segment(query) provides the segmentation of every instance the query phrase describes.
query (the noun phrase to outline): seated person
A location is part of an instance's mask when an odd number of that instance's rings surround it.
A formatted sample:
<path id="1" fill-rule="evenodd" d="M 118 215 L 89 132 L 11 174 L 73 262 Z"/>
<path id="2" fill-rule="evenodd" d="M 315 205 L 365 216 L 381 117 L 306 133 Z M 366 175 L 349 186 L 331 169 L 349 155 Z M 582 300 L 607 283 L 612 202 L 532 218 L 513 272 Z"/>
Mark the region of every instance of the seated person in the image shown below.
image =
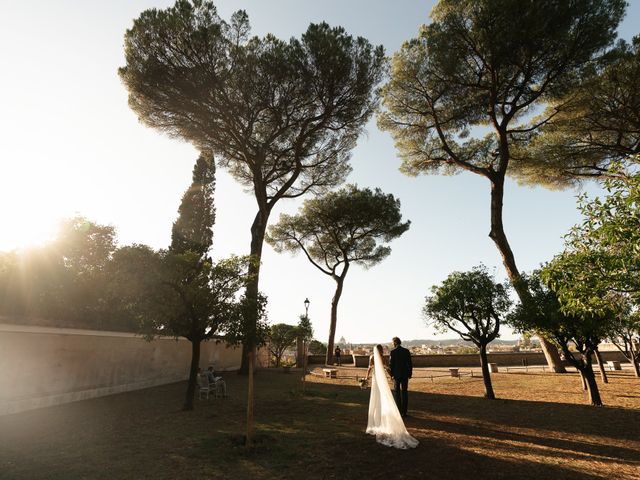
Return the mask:
<path id="1" fill-rule="evenodd" d="M 226 388 L 226 384 L 224 380 L 223 380 L 221 376 L 216 376 L 212 366 L 209 366 L 206 372 L 206 374 L 210 384 L 216 385 L 216 388 L 221 390 L 223 396 L 227 396 Z"/>

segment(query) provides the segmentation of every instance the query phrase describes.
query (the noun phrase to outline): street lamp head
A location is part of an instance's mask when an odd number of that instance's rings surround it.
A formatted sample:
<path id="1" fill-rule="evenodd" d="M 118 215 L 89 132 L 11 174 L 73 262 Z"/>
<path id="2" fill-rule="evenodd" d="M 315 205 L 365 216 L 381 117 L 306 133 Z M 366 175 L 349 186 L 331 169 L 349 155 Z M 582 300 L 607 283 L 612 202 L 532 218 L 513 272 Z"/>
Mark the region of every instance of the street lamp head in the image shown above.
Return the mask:
<path id="1" fill-rule="evenodd" d="M 304 301 L 305 308 L 307 309 L 309 308 L 310 302 L 308 298 L 307 297 Z"/>

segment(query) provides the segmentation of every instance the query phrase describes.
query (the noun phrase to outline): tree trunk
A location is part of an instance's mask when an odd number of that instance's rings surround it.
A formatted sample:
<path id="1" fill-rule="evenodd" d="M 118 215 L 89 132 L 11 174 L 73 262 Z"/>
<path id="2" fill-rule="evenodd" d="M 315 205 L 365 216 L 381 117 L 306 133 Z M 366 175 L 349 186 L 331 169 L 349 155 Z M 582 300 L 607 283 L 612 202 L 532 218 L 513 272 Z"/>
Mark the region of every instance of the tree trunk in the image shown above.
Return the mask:
<path id="1" fill-rule="evenodd" d="M 565 341 L 564 343 L 559 341 L 560 346 L 567 362 L 575 367 L 580 377 L 583 390 L 587 391 L 587 382 L 583 370 L 584 370 L 583 365 L 581 360 L 577 360 L 573 354 L 570 350 L 567 343 Z"/>
<path id="2" fill-rule="evenodd" d="M 238 374 L 248 374 L 247 413 L 245 446 L 250 447 L 253 443 L 253 422 L 254 400 L 254 373 L 255 365 L 257 309 L 250 322 L 246 322 L 246 328 L 241 365 Z M 269 211 L 266 207 L 260 209 L 257 213 L 251 228 L 251 246 L 250 250 L 251 260 L 248 270 L 249 280 L 245 292 L 245 299 L 256 309 L 259 291 L 259 278 L 261 257 Z"/>
<path id="3" fill-rule="evenodd" d="M 608 384 L 608 379 L 607 375 L 602 358 L 601 354 L 597 348 L 594 351 L 597 362 L 597 363 L 599 367 L 601 378 L 604 384 Z"/>
<path id="4" fill-rule="evenodd" d="M 329 335 L 327 347 L 326 359 L 325 361 L 327 365 L 332 365 L 333 359 L 335 335 L 337 320 L 337 308 L 343 289 L 344 277 L 349 266 L 345 264 L 345 269 L 341 276 L 335 276 L 333 277 L 337 284 L 334 296 L 331 305 L 331 314 Z"/>
<path id="5" fill-rule="evenodd" d="M 487 354 L 486 349 L 486 345 L 482 344 L 484 345 L 480 345 L 480 360 L 483 379 L 485 390 L 485 398 L 490 399 L 495 399 L 495 395 L 492 386 L 491 378 L 489 370 Z"/>
<path id="6" fill-rule="evenodd" d="M 199 366 L 200 352 L 200 345 L 201 341 L 199 340 L 191 340 L 192 352 L 190 370 L 188 385 L 184 404 L 182 410 L 189 411 L 194 409 L 194 400 L 197 381 L 197 370 Z"/>
<path id="7" fill-rule="evenodd" d="M 268 218 L 269 216 L 268 210 L 264 208 L 257 213 L 251 228 L 251 238 L 250 253 L 252 260 L 248 269 L 249 279 L 245 292 L 245 296 L 248 301 L 253 304 L 257 303 L 259 288 L 259 276 L 262 251 Z M 239 374 L 247 374 L 248 371 L 249 355 L 255 348 L 255 329 L 256 327 L 255 322 L 247 325 L 249 330 L 246 334 L 247 341 L 243 342 L 243 347 L 241 363 Z"/>
<path id="8" fill-rule="evenodd" d="M 306 341 L 303 341 L 303 351 L 302 372 L 302 390 L 303 394 L 305 393 L 306 389 L 306 368 L 307 354 Z"/>
<path id="9" fill-rule="evenodd" d="M 248 384 L 247 411 L 245 445 L 248 448 L 253 445 L 253 430 L 254 408 L 254 377 L 253 379 L 255 356 L 255 349 L 250 351 L 248 357 Z"/>
<path id="10" fill-rule="evenodd" d="M 548 340 L 539 333 L 537 333 L 540 340 L 541 347 L 545 356 L 547 363 L 552 370 L 556 373 L 567 373 L 566 369 L 558 353 L 558 351 L 554 344 Z"/>
<path id="11" fill-rule="evenodd" d="M 582 355 L 583 359 L 584 367 L 584 376 L 587 384 L 589 397 L 591 405 L 596 406 L 603 406 L 602 401 L 600 396 L 598 387 L 595 379 L 595 375 L 592 368 L 591 357 L 591 352 L 586 352 L 588 353 Z"/>
<path id="12" fill-rule="evenodd" d="M 638 350 L 638 344 L 634 344 L 633 339 L 631 339 L 629 350 L 630 350 L 630 356 L 629 360 L 632 365 L 634 369 L 635 375 L 636 377 L 640 377 L 640 356 Z"/>
<path id="13" fill-rule="evenodd" d="M 304 341 L 301 337 L 297 337 L 296 342 L 296 367 L 299 368 L 303 368 L 304 356 Z"/>
<path id="14" fill-rule="evenodd" d="M 620 346 L 619 342 L 613 342 L 616 347 L 632 365 L 634 370 L 635 376 L 640 378 L 640 371 L 638 354 L 637 350 L 634 346 L 633 338 L 630 338 L 628 343 L 626 339 L 625 342 L 624 348 Z"/>
<path id="15" fill-rule="evenodd" d="M 502 219 L 504 190 L 504 174 L 498 173 L 491 178 L 491 228 L 489 236 L 494 242 L 498 249 L 502 257 L 507 274 L 522 303 L 525 304 L 531 301 L 531 296 L 526 286 L 523 284 L 521 276 L 516 264 L 514 256 L 505 233 Z M 566 373 L 566 370 L 561 360 L 557 350 L 552 343 L 536 332 L 540 340 L 541 346 L 548 364 L 552 368 L 555 373 Z"/>
<path id="16" fill-rule="evenodd" d="M 589 390 L 588 389 L 587 382 L 582 370 L 578 368 L 578 372 L 580 376 L 582 388 L 585 391 Z"/>

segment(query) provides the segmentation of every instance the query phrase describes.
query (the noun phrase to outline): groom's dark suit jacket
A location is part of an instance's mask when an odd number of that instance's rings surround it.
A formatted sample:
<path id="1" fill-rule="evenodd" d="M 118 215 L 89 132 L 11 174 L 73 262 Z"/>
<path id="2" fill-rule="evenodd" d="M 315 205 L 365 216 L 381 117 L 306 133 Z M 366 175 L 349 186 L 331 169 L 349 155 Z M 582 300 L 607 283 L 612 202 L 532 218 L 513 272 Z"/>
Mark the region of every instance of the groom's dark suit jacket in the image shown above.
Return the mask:
<path id="1" fill-rule="evenodd" d="M 412 377 L 412 366 L 411 355 L 409 350 L 399 345 L 390 352 L 390 359 L 389 366 L 391 375 L 394 379 L 399 380 L 408 379 Z"/>

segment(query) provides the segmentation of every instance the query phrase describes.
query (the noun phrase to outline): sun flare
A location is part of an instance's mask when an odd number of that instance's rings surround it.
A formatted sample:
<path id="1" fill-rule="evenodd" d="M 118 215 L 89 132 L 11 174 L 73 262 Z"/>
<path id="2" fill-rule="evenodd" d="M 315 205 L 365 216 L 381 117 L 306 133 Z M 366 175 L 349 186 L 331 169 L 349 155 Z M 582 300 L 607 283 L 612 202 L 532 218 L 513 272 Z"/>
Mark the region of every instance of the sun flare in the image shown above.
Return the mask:
<path id="1" fill-rule="evenodd" d="M 23 143 L 14 138 L 13 141 L 3 145 L 0 154 L 5 149 L 7 154 L 6 158 L 15 158 L 14 162 L 3 162 L 1 169 L 2 173 L 0 180 L 0 251 L 7 251 L 41 245 L 55 237 L 61 219 L 71 216 L 81 206 L 77 203 L 73 186 L 78 176 L 76 172 L 70 172 L 51 161 L 43 161 L 39 163 L 29 161 L 15 143 Z M 47 159 L 43 151 L 40 159 Z"/>
<path id="2" fill-rule="evenodd" d="M 8 251 L 16 249 L 21 249 L 44 244 L 51 240 L 55 234 L 59 220 L 58 218 L 40 218 L 23 211 L 16 211 L 4 216 L 2 228 L 2 233 L 0 236 L 0 251 Z"/>

